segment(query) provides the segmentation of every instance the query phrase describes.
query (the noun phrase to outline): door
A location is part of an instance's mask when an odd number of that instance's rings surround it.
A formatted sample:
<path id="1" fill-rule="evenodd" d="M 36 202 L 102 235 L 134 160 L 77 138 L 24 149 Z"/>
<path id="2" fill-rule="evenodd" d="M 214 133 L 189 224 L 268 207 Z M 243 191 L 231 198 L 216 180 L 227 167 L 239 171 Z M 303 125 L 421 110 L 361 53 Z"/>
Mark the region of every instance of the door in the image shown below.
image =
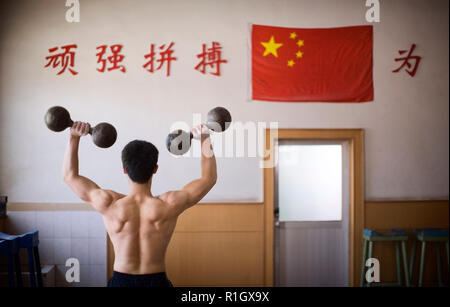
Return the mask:
<path id="1" fill-rule="evenodd" d="M 275 169 L 274 218 L 274 234 L 275 286 L 349 286 L 349 247 L 348 243 L 349 205 L 349 145 L 347 141 L 322 141 L 279 140 L 275 147 L 278 155 L 278 163 Z"/>

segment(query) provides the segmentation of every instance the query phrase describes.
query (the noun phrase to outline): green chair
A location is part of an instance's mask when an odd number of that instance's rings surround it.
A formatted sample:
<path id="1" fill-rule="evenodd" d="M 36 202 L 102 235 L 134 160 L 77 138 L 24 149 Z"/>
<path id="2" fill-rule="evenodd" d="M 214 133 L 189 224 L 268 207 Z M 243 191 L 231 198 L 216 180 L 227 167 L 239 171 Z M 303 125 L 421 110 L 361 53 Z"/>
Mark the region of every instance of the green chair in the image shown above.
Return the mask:
<path id="1" fill-rule="evenodd" d="M 406 242 L 408 241 L 408 237 L 404 231 L 395 228 L 390 231 L 383 233 L 368 229 L 364 229 L 363 234 L 364 243 L 362 264 L 360 285 L 361 287 L 374 285 L 379 286 L 402 286 L 401 259 L 401 255 L 403 259 L 403 266 L 405 278 L 405 284 L 408 288 L 410 282 L 406 252 Z M 373 258 L 373 248 L 375 242 L 395 242 L 396 250 L 397 281 L 397 283 L 368 283 L 365 278 L 366 270 L 366 266 L 365 266 L 367 259 Z"/>
<path id="2" fill-rule="evenodd" d="M 420 288 L 423 284 L 423 280 L 425 267 L 426 249 L 427 243 L 436 244 L 437 250 L 437 264 L 438 286 L 444 286 L 442 279 L 441 252 L 440 245 L 445 243 L 447 256 L 447 267 L 449 264 L 449 234 L 448 230 L 442 229 L 414 229 L 414 233 L 416 237 L 416 240 L 414 240 L 412 249 L 409 272 L 411 277 L 413 274 L 413 269 L 415 261 L 416 249 L 416 244 L 419 240 L 422 246 L 420 260 L 418 285 Z"/>

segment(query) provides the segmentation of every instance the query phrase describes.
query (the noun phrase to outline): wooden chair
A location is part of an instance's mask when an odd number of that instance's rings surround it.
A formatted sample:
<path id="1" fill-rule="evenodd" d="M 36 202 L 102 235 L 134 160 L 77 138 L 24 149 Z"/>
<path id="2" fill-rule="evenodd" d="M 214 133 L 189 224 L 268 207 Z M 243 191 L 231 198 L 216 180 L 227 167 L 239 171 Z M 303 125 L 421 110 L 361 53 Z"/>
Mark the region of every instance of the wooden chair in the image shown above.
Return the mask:
<path id="1" fill-rule="evenodd" d="M 408 241 L 408 237 L 405 232 L 399 229 L 392 229 L 391 231 L 383 233 L 368 229 L 364 229 L 363 234 L 364 243 L 360 285 L 361 287 L 374 285 L 379 286 L 402 286 L 401 262 L 400 255 L 401 254 L 403 261 L 403 266 L 405 278 L 405 284 L 408 288 L 410 282 L 406 252 L 406 242 Z M 377 283 L 375 284 L 367 282 L 365 277 L 366 271 L 366 260 L 373 257 L 373 248 L 375 242 L 395 242 L 396 250 L 397 281 L 397 283 Z"/>
<path id="2" fill-rule="evenodd" d="M 19 240 L 16 238 L 14 238 L 10 240 L 4 240 L 0 239 L 0 255 L 7 255 L 8 271 L 8 281 L 9 287 L 13 288 L 15 285 L 14 274 L 14 270 L 16 274 L 17 283 L 17 287 L 23 287 L 21 268 L 19 253 L 20 249 Z"/>
<path id="3" fill-rule="evenodd" d="M 40 261 L 38 246 L 39 244 L 39 234 L 37 229 L 33 231 L 19 235 L 10 235 L 0 232 L 0 240 L 11 241 L 17 241 L 19 248 L 26 248 L 28 256 L 28 263 L 30 279 L 30 283 L 31 287 L 43 287 L 43 282 Z M 36 276 L 37 278 L 37 285 L 36 282 Z"/>
<path id="4" fill-rule="evenodd" d="M 440 246 L 445 243 L 447 256 L 447 267 L 449 264 L 449 234 L 448 230 L 442 229 L 415 229 L 414 232 L 416 239 L 413 243 L 409 270 L 412 277 L 413 273 L 413 269 L 415 261 L 416 249 L 416 245 L 419 240 L 422 246 L 420 260 L 418 285 L 420 288 L 423 284 L 423 280 L 425 267 L 426 249 L 427 243 L 436 244 L 437 250 L 437 270 L 438 282 L 439 286 L 444 286 L 442 279 L 441 251 Z"/>

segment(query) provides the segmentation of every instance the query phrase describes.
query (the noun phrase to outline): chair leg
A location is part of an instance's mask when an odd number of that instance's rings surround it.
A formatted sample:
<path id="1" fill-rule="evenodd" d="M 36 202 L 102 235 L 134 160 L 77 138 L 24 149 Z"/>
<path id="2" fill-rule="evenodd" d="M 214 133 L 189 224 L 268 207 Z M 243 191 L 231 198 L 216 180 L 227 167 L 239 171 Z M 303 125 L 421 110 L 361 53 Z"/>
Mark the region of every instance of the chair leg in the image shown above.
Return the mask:
<path id="1" fill-rule="evenodd" d="M 7 259 L 8 257 L 8 284 L 10 288 L 14 288 L 14 258 L 12 254 L 8 254 Z"/>
<path id="2" fill-rule="evenodd" d="M 14 255 L 14 259 L 16 275 L 17 283 L 17 287 L 23 287 L 22 275 L 20 259 L 20 254 L 18 253 Z"/>
<path id="3" fill-rule="evenodd" d="M 406 287 L 409 287 L 410 285 L 410 278 L 408 270 L 407 258 L 406 247 L 406 241 L 402 241 L 401 243 L 403 260 L 403 264 L 405 276 L 405 281 Z"/>
<path id="4" fill-rule="evenodd" d="M 369 260 L 371 258 L 373 258 L 373 241 L 369 241 L 368 256 Z M 371 286 L 371 282 L 368 282 L 367 285 L 369 287 Z"/>
<path id="5" fill-rule="evenodd" d="M 35 264 L 36 268 L 37 278 L 37 284 L 39 288 L 43 287 L 43 283 L 41 267 L 39 253 L 38 246 L 36 246 L 33 248 Z"/>
<path id="6" fill-rule="evenodd" d="M 447 259 L 447 268 L 449 268 L 449 243 L 447 240 L 446 245 Z"/>
<path id="7" fill-rule="evenodd" d="M 412 283 L 414 266 L 415 262 L 416 252 L 416 248 L 417 240 L 415 239 L 413 239 L 413 243 L 411 253 L 409 267 L 409 273 L 410 283 Z"/>
<path id="8" fill-rule="evenodd" d="M 33 255 L 32 248 L 27 248 L 28 256 L 28 261 L 30 280 L 30 286 L 32 287 L 36 287 L 36 280 L 34 264 L 34 259 Z"/>
<path id="9" fill-rule="evenodd" d="M 441 262 L 441 256 L 440 243 L 438 242 L 436 242 L 436 246 L 437 260 L 437 271 L 438 283 L 439 287 L 441 287 L 443 286 L 442 279 Z"/>
<path id="10" fill-rule="evenodd" d="M 398 286 L 401 286 L 402 284 L 401 264 L 400 253 L 400 242 L 395 242 L 396 254 L 396 259 L 397 277 L 397 282 Z"/>
<path id="11" fill-rule="evenodd" d="M 361 268 L 361 272 L 360 287 L 364 287 L 365 283 L 365 272 L 366 267 L 365 265 L 367 257 L 367 248 L 368 242 L 365 238 L 364 240 L 363 249 L 363 254 Z"/>
<path id="12" fill-rule="evenodd" d="M 425 258 L 426 252 L 426 242 L 424 241 L 422 241 L 422 246 L 420 262 L 419 275 L 418 287 L 422 287 L 423 283 L 424 271 Z"/>

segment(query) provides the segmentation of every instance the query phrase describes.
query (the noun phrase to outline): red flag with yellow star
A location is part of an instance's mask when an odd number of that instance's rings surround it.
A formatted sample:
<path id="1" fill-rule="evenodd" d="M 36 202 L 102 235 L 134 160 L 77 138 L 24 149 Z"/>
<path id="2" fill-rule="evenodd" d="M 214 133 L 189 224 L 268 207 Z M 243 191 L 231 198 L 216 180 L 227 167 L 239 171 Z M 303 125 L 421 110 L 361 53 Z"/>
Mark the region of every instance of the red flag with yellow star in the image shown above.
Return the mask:
<path id="1" fill-rule="evenodd" d="M 372 56 L 373 36 L 373 26 L 354 26 L 335 28 L 318 28 L 314 29 L 298 28 L 287 28 L 257 25 L 252 25 L 252 99 L 257 100 L 288 102 L 364 102 L 373 100 Z"/>

